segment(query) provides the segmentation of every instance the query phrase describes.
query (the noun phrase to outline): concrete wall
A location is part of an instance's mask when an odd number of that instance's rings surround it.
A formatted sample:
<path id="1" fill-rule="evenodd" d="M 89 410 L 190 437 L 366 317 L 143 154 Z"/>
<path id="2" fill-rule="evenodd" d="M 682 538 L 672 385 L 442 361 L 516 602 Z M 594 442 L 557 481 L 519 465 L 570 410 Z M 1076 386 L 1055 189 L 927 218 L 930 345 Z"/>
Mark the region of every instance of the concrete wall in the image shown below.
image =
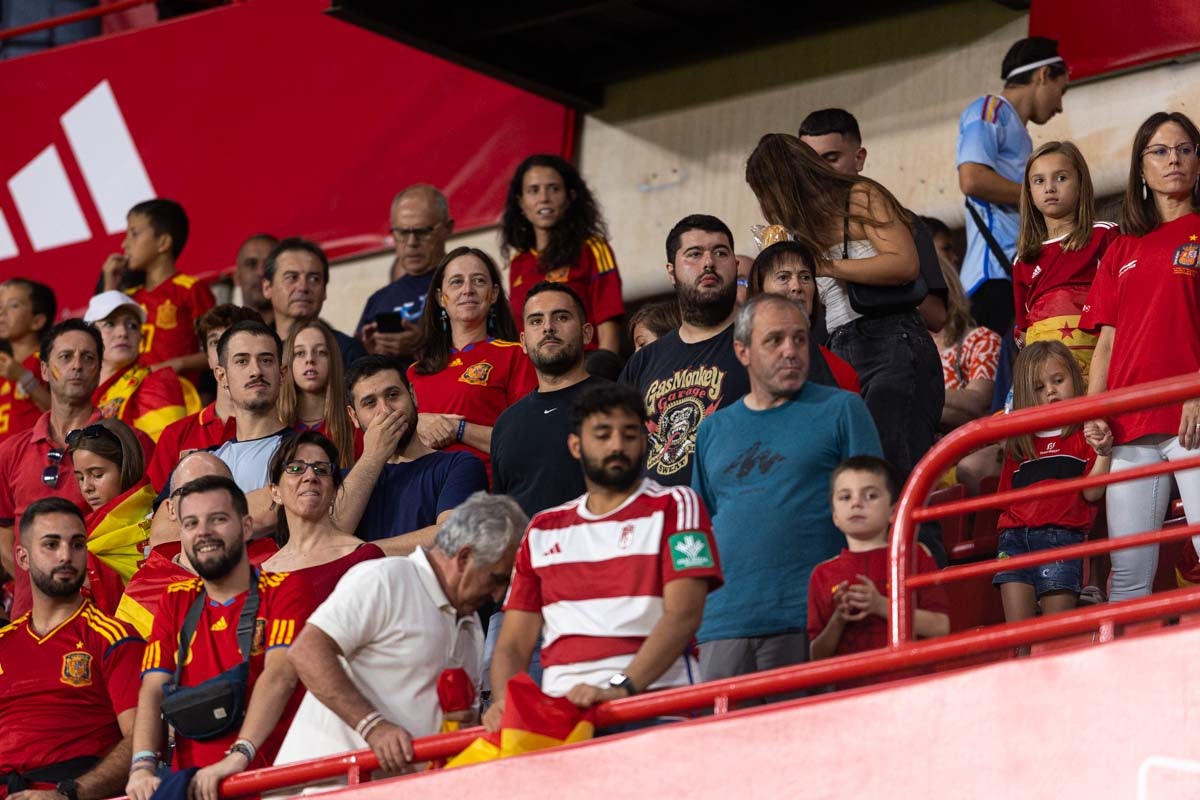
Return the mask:
<path id="1" fill-rule="evenodd" d="M 733 228 L 738 252 L 755 253 L 748 227 L 762 218 L 744 179 L 744 161 L 760 136 L 769 131 L 795 132 L 807 112 L 827 106 L 845 106 L 858 117 L 869 153 L 865 172 L 885 184 L 910 208 L 962 225 L 962 204 L 953 162 L 958 118 L 965 105 L 982 93 L 1000 91 L 999 65 L 1009 45 L 1027 33 L 1027 18 L 988 0 L 965 1 L 812 35 L 786 43 L 612 85 L 606 107 L 584 119 L 579 163 L 608 220 L 628 301 L 668 290 L 663 246 L 667 230 L 680 218 L 695 211 L 717 214 Z M 1066 137 L 1080 144 L 1092 168 L 1099 196 L 1121 191 L 1127 169 L 1129 141 L 1140 120 L 1162 107 L 1200 114 L 1200 62 L 1159 67 L 1072 87 L 1064 99 L 1064 113 L 1044 127 L 1030 129 L 1036 143 Z M 387 278 L 387 256 L 340 266 L 335 275 L 330 318 L 351 328 L 368 294 Z M 465 236 L 493 254 L 499 252 L 494 230 Z"/>

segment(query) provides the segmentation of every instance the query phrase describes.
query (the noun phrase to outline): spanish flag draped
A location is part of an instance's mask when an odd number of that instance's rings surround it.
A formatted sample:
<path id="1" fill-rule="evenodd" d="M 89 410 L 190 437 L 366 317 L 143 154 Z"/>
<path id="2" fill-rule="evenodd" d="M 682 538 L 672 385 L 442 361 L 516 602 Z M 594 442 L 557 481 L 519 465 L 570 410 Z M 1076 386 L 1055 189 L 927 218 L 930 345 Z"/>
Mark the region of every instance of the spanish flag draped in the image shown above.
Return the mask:
<path id="1" fill-rule="evenodd" d="M 565 698 L 553 698 L 543 693 L 527 674 L 522 673 L 509 680 L 500 733 L 480 737 L 447 763 L 449 768 L 482 762 L 589 739 L 594 735 L 593 711 L 579 708 Z"/>
<path id="2" fill-rule="evenodd" d="M 123 581 L 128 582 L 143 558 L 142 549 L 149 538 L 151 508 L 156 493 L 144 478 L 140 483 L 90 514 L 87 521 L 89 551 L 118 573 Z"/>

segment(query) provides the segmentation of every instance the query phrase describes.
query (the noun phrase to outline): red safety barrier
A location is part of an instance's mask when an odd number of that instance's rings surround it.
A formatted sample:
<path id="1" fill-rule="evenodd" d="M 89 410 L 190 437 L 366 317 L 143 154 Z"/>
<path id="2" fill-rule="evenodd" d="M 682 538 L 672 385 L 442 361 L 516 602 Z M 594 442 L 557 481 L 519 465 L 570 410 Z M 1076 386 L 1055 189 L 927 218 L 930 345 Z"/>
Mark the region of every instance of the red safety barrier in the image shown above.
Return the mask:
<path id="1" fill-rule="evenodd" d="M 118 0 L 117 2 L 64 15 L 9 29 L 0 30 L 0 41 L 6 40 L 90 19 L 122 12 L 132 8 L 153 3 L 156 0 Z"/>

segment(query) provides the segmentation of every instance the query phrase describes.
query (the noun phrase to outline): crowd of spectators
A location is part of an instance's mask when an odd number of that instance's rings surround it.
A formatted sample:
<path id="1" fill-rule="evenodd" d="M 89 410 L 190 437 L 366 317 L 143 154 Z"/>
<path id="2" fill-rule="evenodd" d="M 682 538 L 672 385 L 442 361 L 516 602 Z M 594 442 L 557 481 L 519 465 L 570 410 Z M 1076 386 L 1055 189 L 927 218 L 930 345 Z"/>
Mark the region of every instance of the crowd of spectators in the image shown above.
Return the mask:
<path id="1" fill-rule="evenodd" d="M 747 156 L 746 176 L 767 224 L 757 258 L 739 256 L 728 224 L 699 209 L 670 226 L 663 263 L 674 297 L 625 313 L 619 270 L 598 200 L 572 165 L 555 156 L 531 155 L 513 173 L 500 226 L 507 273 L 481 249 L 446 247 L 455 227 L 445 195 L 432 185 L 405 187 L 389 209 L 396 256 L 388 284 L 372 294 L 351 337 L 321 319 L 331 275 L 326 253 L 305 238 L 252 234 L 236 252 L 242 305 L 217 304 L 204 283 L 176 270 L 189 234 L 182 205 L 160 197 L 132 207 L 123 252 L 107 259 L 84 318 L 57 321 L 54 293 L 27 277 L 0 284 L 0 566 L 10 577 L 0 643 L 0 798 L 92 800 L 124 791 L 135 800 L 170 791 L 215 800 L 222 778 L 247 769 L 370 746 L 390 774 L 414 769 L 412 740 L 455 724 L 500 725 L 508 680 L 524 671 L 576 706 L 880 647 L 887 641 L 889 528 L 905 478 L 939 436 L 1004 404 L 1021 409 L 1200 369 L 1200 130 L 1181 112 L 1153 114 L 1135 134 L 1120 225 L 1097 220 L 1087 163 L 1069 141 L 1033 148 L 1027 128 L 1060 113 L 1069 72 L 1052 39 L 1018 41 L 1002 63 L 1003 90 L 974 101 L 961 117 L 957 166 L 968 209 L 968 249 L 959 269 L 945 225 L 907 210 L 888 188 L 862 175 L 868 153 L 855 117 L 843 108 L 813 111 L 795 134 L 767 133 Z M 944 479 L 977 493 L 989 477 L 1005 488 L 1189 457 L 1200 444 L 1200 400 L 1024 436 L 972 454 Z M 1009 506 L 1001 516 L 1000 558 L 1077 542 L 1091 533 L 1103 488 Z M 1070 609 L 1084 592 L 1081 562 L 1057 561 L 1053 568 L 1003 571 L 995 576 L 1009 620 Z M 1108 491 L 1108 535 L 1122 537 L 1161 525 L 1170 493 L 1168 475 Z M 1142 548 L 1112 554 L 1112 599 L 1150 593 L 1158 549 Z M 950 631 L 948 597 L 937 589 L 917 593 L 914 633 L 927 638 Z M 1200 520 L 1200 480 L 1194 470 L 1174 475 L 1189 520 Z M 921 530 L 920 570 L 945 566 L 937 529 Z M 444 680 L 467 683 L 466 707 L 443 705 Z"/>

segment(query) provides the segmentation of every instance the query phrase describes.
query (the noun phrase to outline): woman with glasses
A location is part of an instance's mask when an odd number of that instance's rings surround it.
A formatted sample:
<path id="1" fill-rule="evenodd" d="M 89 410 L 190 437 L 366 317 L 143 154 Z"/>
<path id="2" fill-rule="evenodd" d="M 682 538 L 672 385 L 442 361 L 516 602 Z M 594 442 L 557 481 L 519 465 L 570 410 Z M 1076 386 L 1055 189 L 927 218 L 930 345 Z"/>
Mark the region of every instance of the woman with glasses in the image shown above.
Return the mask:
<path id="1" fill-rule="evenodd" d="M 620 278 L 613 252 L 607 241 L 606 226 L 591 192 L 575 168 L 563 159 L 549 155 L 532 155 L 519 165 L 511 181 L 501 223 L 502 253 L 505 257 L 514 252 L 510 265 L 510 292 L 518 330 L 523 330 L 523 308 L 528 290 L 541 281 L 566 282 L 584 302 L 587 322 L 594 326 L 597 335 L 585 348 L 620 352 L 620 319 L 624 313 Z"/>
<path id="2" fill-rule="evenodd" d="M 1200 159 L 1197 154 L 1200 132 L 1190 118 L 1179 112 L 1157 112 L 1144 121 L 1134 137 L 1127 184 L 1121 214 L 1121 233 L 1104 254 L 1078 325 L 1099 334 L 1092 360 L 1088 390 L 1089 395 L 1200 370 Z M 1086 423 L 1090 435 L 1113 433 L 1112 472 L 1200 455 L 1200 399 Z M 1114 539 L 1160 528 L 1170 499 L 1170 474 L 1110 485 L 1106 494 L 1109 536 Z M 1120 600 L 1150 594 L 1157 568 L 1158 546 L 1112 551 L 1111 599 Z M 1189 524 L 1200 522 L 1200 469 L 1174 472 Z M 1192 539 L 1200 552 L 1200 536 Z"/>
<path id="3" fill-rule="evenodd" d="M 126 583 L 137 569 L 147 537 L 148 527 L 143 524 L 150 516 L 155 493 L 145 477 L 145 458 L 140 444 L 132 429 L 117 419 L 102 419 L 83 428 L 70 432 L 66 438 L 68 453 L 80 491 L 91 510 L 86 519 L 88 538 L 88 585 L 94 602 L 107 613 L 115 614 Z"/>
<path id="4" fill-rule="evenodd" d="M 317 431 L 303 431 L 281 443 L 269 465 L 269 487 L 278 511 L 276 541 L 281 549 L 262 564 L 266 571 L 300 573 L 313 589 L 318 602 L 328 596 L 342 575 L 357 563 L 385 556 L 380 548 L 338 528 L 332 518 L 333 505 L 342 483 L 338 450 L 328 438 Z"/>
<path id="5" fill-rule="evenodd" d="M 502 412 L 538 385 L 535 371 L 521 347 L 498 270 L 490 256 L 475 248 L 461 247 L 449 252 L 434 272 L 421 322 L 421 337 L 414 362 L 407 373 L 418 407 L 417 435 L 428 448 L 468 451 L 483 460 L 491 481 L 490 454 L 492 428 Z"/>
<path id="6" fill-rule="evenodd" d="M 299 431 L 312 430 L 328 436 L 341 455 L 339 467 L 350 467 L 362 453 L 362 434 L 354 428 L 347 412 L 343 384 L 344 367 L 333 330 L 322 320 L 312 317 L 295 321 L 284 345 L 284 363 L 289 366 L 290 380 L 282 381 L 278 403 L 279 416 L 283 423 Z"/>

